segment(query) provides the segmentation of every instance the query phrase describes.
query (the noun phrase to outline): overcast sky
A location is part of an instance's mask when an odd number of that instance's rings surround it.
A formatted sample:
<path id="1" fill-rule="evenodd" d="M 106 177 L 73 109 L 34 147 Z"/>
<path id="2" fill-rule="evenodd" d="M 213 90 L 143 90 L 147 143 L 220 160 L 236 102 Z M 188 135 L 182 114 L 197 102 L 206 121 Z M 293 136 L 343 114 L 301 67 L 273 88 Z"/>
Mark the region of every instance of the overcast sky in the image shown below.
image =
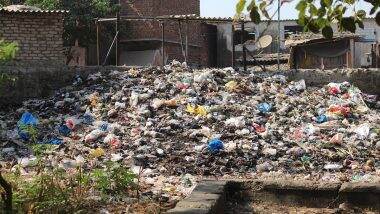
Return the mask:
<path id="1" fill-rule="evenodd" d="M 213 17 L 230 17 L 234 16 L 235 12 L 235 8 L 236 2 L 239 0 L 201 0 L 201 14 L 202 16 Z M 297 17 L 297 12 L 295 9 L 296 3 L 297 5 L 298 0 L 294 0 L 293 2 L 285 4 L 282 8 L 281 11 L 281 19 L 296 19 Z M 356 9 L 363 9 L 367 11 L 367 15 L 370 9 L 371 9 L 368 3 L 367 3 L 362 0 L 360 0 L 360 1 L 357 5 Z"/>

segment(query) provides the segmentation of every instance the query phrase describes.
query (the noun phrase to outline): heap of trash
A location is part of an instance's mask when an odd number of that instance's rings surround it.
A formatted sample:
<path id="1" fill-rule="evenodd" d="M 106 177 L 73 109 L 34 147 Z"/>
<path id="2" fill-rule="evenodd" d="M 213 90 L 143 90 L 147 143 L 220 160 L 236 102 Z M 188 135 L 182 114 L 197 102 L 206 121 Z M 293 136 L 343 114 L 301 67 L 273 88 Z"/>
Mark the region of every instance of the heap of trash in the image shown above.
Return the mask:
<path id="1" fill-rule="evenodd" d="M 231 68 L 195 70 L 176 62 L 163 68 L 134 68 L 106 73 L 93 73 L 85 79 L 78 76 L 71 86 L 60 89 L 51 98 L 25 101 L 19 109 L 0 112 L 1 165 L 10 168 L 20 165 L 26 174 L 36 155 L 27 148 L 34 144 L 45 144 L 54 145 L 53 151 L 46 157 L 51 163 L 65 169 L 74 168 L 79 159 L 87 168 L 110 161 L 121 163 L 138 174 L 143 168 L 142 180 L 156 189 L 176 189 L 185 194 L 198 178 L 205 177 L 252 177 L 269 174 L 306 177 L 311 179 L 372 180 L 380 176 L 380 104 L 377 96 L 365 94 L 348 82 L 329 84 L 323 87 L 307 87 L 304 80 L 292 82 L 282 75 L 263 76 L 252 73 L 240 73 Z"/>

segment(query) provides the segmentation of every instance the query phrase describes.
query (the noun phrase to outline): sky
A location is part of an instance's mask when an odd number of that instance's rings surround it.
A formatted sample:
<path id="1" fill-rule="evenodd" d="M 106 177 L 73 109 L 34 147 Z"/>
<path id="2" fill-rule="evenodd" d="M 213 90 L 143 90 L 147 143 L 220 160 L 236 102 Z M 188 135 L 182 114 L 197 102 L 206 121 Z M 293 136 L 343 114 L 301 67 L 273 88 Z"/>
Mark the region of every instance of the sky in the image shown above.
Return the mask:
<path id="1" fill-rule="evenodd" d="M 201 16 L 210 17 L 230 17 L 234 16 L 236 3 L 239 0 L 201 0 Z M 293 2 L 285 4 L 283 6 L 281 9 L 281 16 L 280 14 L 281 19 L 296 19 L 297 17 L 297 12 L 295 9 L 296 4 L 297 6 L 298 0 L 293 0 Z M 356 7 L 357 10 L 362 9 L 364 9 L 368 13 L 371 8 L 370 5 L 362 0 L 359 0 L 359 2 Z M 277 16 L 274 17 L 277 19 Z M 277 5 L 277 3 L 274 4 Z"/>

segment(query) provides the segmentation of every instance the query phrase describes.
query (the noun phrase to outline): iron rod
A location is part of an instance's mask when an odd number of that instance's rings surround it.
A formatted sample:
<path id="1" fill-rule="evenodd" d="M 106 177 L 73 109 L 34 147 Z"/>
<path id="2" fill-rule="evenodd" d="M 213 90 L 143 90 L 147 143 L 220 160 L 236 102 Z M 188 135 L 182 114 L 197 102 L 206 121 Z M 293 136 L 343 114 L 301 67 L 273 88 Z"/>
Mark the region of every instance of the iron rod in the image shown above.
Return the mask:
<path id="1" fill-rule="evenodd" d="M 245 46 L 245 23 L 243 22 L 241 22 L 241 40 L 243 55 L 243 62 L 244 72 L 248 71 L 247 70 L 246 51 Z"/>
<path id="2" fill-rule="evenodd" d="M 235 28 L 233 23 L 232 25 L 231 37 L 232 51 L 232 61 L 231 65 L 234 69 L 235 67 L 235 44 L 234 40 L 235 34 Z"/>
<path id="3" fill-rule="evenodd" d="M 99 37 L 99 23 L 100 22 L 96 21 L 97 37 L 97 65 L 100 66 L 100 49 L 99 44 L 100 46 Z"/>
<path id="4" fill-rule="evenodd" d="M 277 66 L 279 72 L 280 70 L 280 54 L 281 38 L 281 33 L 280 16 L 281 0 L 278 0 L 278 40 L 277 57 Z"/>
<path id="5" fill-rule="evenodd" d="M 189 46 L 188 41 L 189 25 L 188 21 L 186 21 L 186 28 L 185 43 L 185 50 L 186 48 L 185 56 L 186 54 L 185 62 L 188 63 L 189 57 L 188 53 L 190 52 L 188 52 Z"/>
<path id="6" fill-rule="evenodd" d="M 165 66 L 165 24 L 162 20 L 161 24 L 162 28 L 162 66 Z"/>
<path id="7" fill-rule="evenodd" d="M 116 34 L 110 47 L 108 51 L 105 59 L 103 63 L 103 67 L 105 65 L 107 61 L 113 47 L 115 43 L 117 37 L 119 33 L 120 32 L 116 32 Z"/>

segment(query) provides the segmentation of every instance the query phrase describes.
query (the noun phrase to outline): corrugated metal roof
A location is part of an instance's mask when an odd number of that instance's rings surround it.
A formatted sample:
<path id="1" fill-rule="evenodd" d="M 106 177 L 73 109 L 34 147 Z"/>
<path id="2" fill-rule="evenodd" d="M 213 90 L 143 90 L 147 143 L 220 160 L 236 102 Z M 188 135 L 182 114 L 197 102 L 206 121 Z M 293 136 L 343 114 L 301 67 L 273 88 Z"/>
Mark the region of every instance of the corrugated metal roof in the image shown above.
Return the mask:
<path id="1" fill-rule="evenodd" d="M 163 18 L 180 19 L 187 19 L 185 18 L 196 20 L 213 21 L 231 21 L 234 19 L 230 17 L 207 17 L 199 16 L 195 14 L 191 14 L 189 15 L 176 15 L 162 16 Z"/>
<path id="2" fill-rule="evenodd" d="M 132 20 L 138 21 L 157 20 L 155 21 L 166 20 L 176 20 L 183 21 L 187 20 L 192 21 L 216 22 L 227 22 L 231 23 L 233 20 L 232 18 L 212 17 L 203 17 L 193 14 L 189 14 L 191 15 L 169 15 L 153 17 L 137 16 L 122 16 L 121 15 L 120 20 L 134 21 Z M 116 21 L 116 18 L 102 18 L 98 19 L 95 19 L 99 22 L 103 22 Z"/>
<path id="3" fill-rule="evenodd" d="M 5 13 L 15 13 L 34 14 L 46 14 L 67 13 L 70 11 L 62 10 L 43 10 L 39 8 L 31 6 L 21 5 L 11 5 L 6 7 L 0 8 L 0 12 Z"/>
<path id="4" fill-rule="evenodd" d="M 360 38 L 360 35 L 349 33 L 342 32 L 342 33 L 335 35 L 334 36 L 332 39 L 327 39 L 322 36 L 324 35 L 318 34 L 304 34 L 294 35 L 294 37 L 286 40 L 285 42 L 285 46 L 288 47 L 292 47 L 300 45 L 310 44 L 312 43 L 333 41 L 350 38 Z"/>

